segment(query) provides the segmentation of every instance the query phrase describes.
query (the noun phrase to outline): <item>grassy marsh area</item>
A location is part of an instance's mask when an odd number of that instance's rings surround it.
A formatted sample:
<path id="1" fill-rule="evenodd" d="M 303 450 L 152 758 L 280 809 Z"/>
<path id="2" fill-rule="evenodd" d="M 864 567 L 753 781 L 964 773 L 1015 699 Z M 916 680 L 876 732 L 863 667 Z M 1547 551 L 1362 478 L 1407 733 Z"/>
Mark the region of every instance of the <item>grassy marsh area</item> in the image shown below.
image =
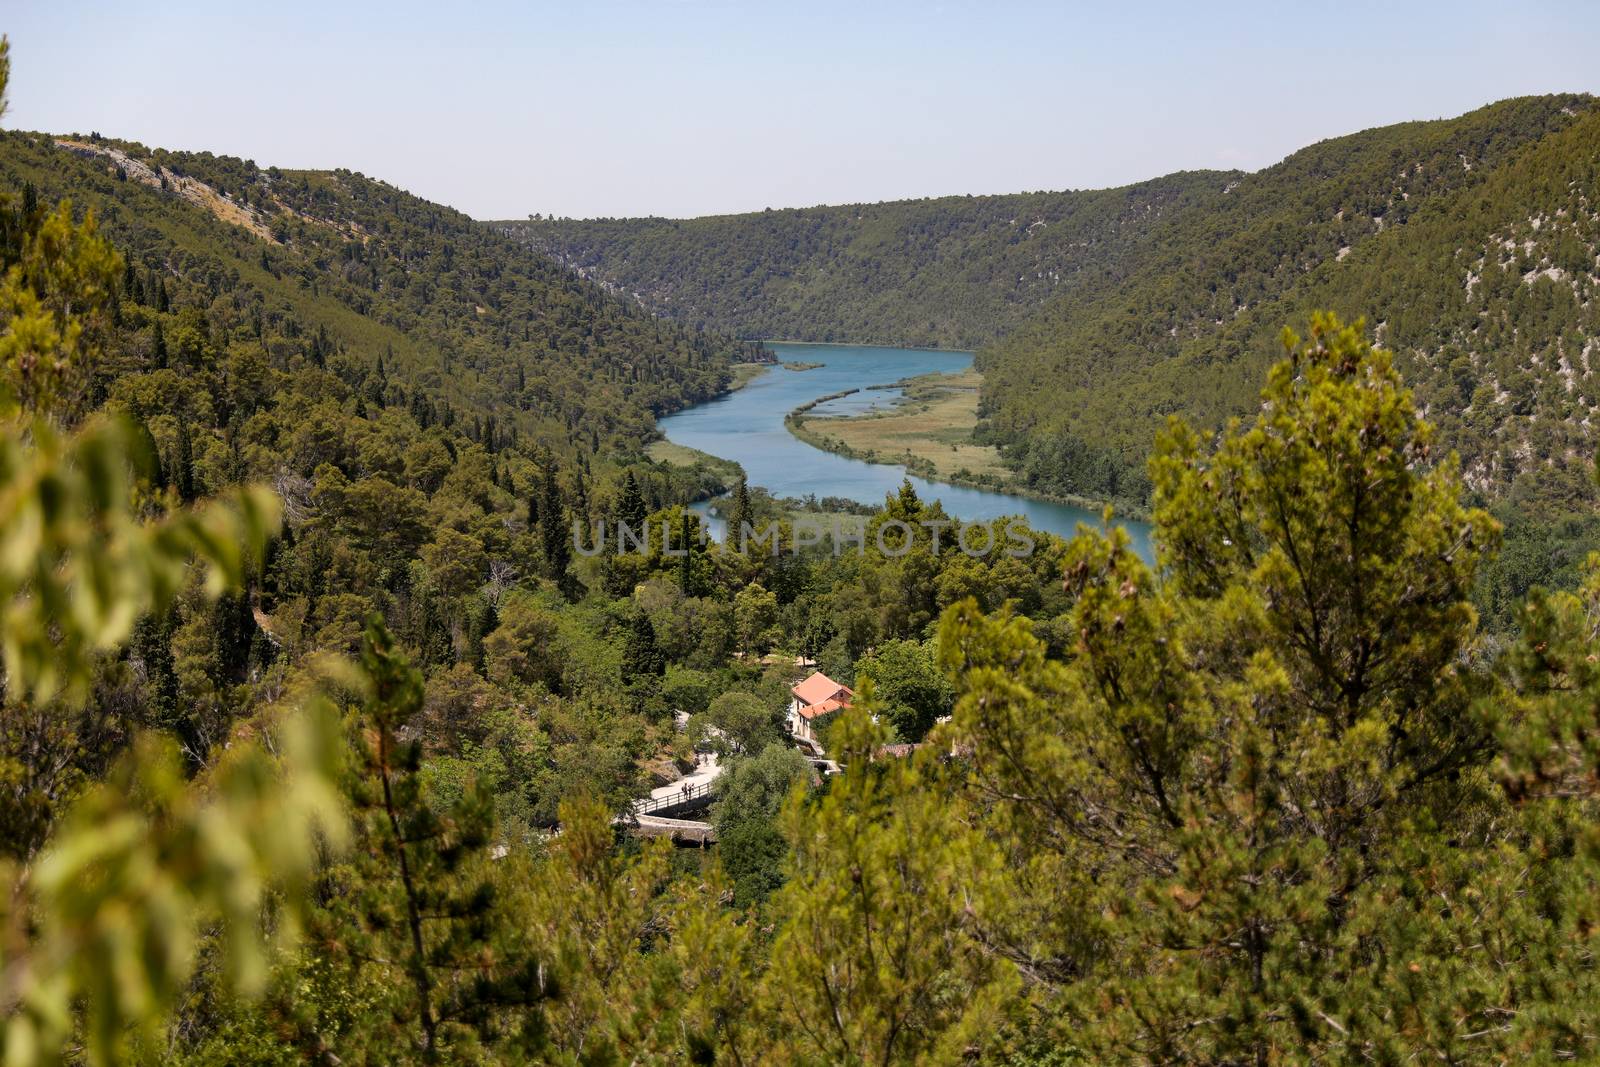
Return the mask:
<path id="1" fill-rule="evenodd" d="M 848 416 L 815 416 L 800 410 L 786 421 L 794 434 L 817 448 L 872 462 L 902 464 L 915 473 L 948 482 L 998 489 L 1012 488 L 1013 474 L 1002 463 L 997 448 L 973 442 L 981 375 L 975 369 L 956 374 L 929 374 L 901 382 L 902 396 L 887 410 Z"/>

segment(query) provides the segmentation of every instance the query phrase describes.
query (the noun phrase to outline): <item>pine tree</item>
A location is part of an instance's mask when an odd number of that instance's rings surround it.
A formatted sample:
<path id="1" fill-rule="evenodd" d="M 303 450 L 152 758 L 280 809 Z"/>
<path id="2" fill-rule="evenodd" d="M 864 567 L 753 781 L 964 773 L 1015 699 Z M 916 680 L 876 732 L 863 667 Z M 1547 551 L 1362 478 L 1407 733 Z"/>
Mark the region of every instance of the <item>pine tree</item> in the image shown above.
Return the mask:
<path id="1" fill-rule="evenodd" d="M 146 613 L 136 626 L 130 644 L 130 652 L 139 660 L 144 674 L 146 698 L 146 722 L 158 727 L 171 730 L 177 728 L 179 711 L 179 687 L 175 663 L 171 648 L 171 613 Z"/>
<path id="2" fill-rule="evenodd" d="M 991 903 L 998 857 L 979 834 L 952 818 L 951 795 L 939 780 L 934 760 L 886 759 L 880 754 L 890 735 L 872 717 L 877 706 L 869 687 L 830 730 L 830 743 L 842 767 L 819 802 L 805 805 L 792 798 L 780 818 L 791 847 L 790 880 L 771 902 L 771 914 L 783 916 L 758 999 L 771 1016 L 769 1061 L 874 1064 L 962 1062 L 972 1039 L 991 1034 L 1000 1017 L 999 1005 L 1014 996 L 1015 972 L 969 935 L 967 914 Z"/>
<path id="3" fill-rule="evenodd" d="M 1430 428 L 1418 416 L 1387 355 L 1332 318 L 1316 317 L 1310 342 L 1288 337 L 1290 358 L 1272 370 L 1255 425 L 1230 429 L 1213 451 L 1181 424 L 1163 435 L 1151 464 L 1161 571 L 1147 569 L 1120 530 L 1076 538 L 1065 561 L 1074 657 L 1054 661 L 1024 619 L 981 616 L 971 601 L 950 609 L 940 629 L 941 662 L 961 680 L 951 744 L 971 755 L 972 785 L 999 804 L 986 823 L 998 830 L 1019 902 L 975 911 L 977 937 L 1001 957 L 1017 961 L 1055 991 L 1059 1030 L 1092 1059 L 1270 1062 L 1290 1047 L 1313 1059 L 1360 1058 L 1363 1048 L 1435 1048 L 1445 1060 L 1462 1056 L 1452 1033 L 1497 1027 L 1473 983 L 1450 975 L 1499 966 L 1456 894 L 1501 863 L 1499 850 L 1469 845 L 1496 807 L 1483 788 L 1491 736 L 1475 707 L 1491 682 L 1463 668 L 1475 631 L 1469 599 L 1478 560 L 1497 540 L 1491 519 L 1462 505 L 1454 464 L 1428 467 Z M 1449 969 L 1411 962 L 1454 944 Z"/>
<path id="4" fill-rule="evenodd" d="M 401 729 L 419 713 L 423 695 L 422 676 L 404 660 L 380 621 L 368 625 L 360 662 L 368 688 L 347 785 L 357 844 L 348 866 L 327 872 L 328 903 L 314 918 L 319 939 L 357 970 L 376 969 L 388 1004 L 362 1021 L 362 1033 L 351 1037 L 366 1045 L 367 1056 L 445 1062 L 476 1058 L 484 1047 L 495 1046 L 511 1057 L 531 1057 L 543 1039 L 542 1003 L 551 992 L 538 960 L 526 951 L 484 862 L 494 838 L 494 805 L 489 790 L 474 785 L 452 804 L 434 801 L 423 781 L 421 740 L 402 740 Z"/>
<path id="5" fill-rule="evenodd" d="M 631 682 L 639 678 L 664 675 L 667 663 L 666 657 L 658 642 L 655 629 L 648 616 L 642 611 L 636 611 L 630 620 L 623 656 L 621 669 L 624 682 Z"/>

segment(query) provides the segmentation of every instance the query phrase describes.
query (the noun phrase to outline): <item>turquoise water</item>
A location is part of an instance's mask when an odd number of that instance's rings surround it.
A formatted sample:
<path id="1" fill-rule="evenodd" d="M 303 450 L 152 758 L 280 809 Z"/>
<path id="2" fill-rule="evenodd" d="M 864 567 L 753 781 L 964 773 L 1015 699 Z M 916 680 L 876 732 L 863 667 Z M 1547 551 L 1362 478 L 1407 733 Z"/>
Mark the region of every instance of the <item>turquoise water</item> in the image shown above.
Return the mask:
<path id="1" fill-rule="evenodd" d="M 823 363 L 819 368 L 799 372 L 773 367 L 733 393 L 661 419 L 659 425 L 670 441 L 742 464 L 752 486 L 762 486 L 777 497 L 834 496 L 876 505 L 897 489 L 907 474 L 902 466 L 871 463 L 824 452 L 797 439 L 784 426 L 785 415 L 811 400 L 850 389 L 864 390 L 813 408 L 817 414 L 844 414 L 888 405 L 900 391 L 866 388 L 928 373 L 959 373 L 971 365 L 972 353 L 865 346 L 823 346 L 771 344 L 780 361 Z M 1070 538 L 1080 522 L 1098 527 L 1100 512 L 1063 504 L 910 478 L 920 497 L 941 501 L 948 515 L 974 523 L 1018 514 L 1034 528 Z M 1148 560 L 1151 554 L 1147 524 L 1124 521 L 1136 547 Z"/>

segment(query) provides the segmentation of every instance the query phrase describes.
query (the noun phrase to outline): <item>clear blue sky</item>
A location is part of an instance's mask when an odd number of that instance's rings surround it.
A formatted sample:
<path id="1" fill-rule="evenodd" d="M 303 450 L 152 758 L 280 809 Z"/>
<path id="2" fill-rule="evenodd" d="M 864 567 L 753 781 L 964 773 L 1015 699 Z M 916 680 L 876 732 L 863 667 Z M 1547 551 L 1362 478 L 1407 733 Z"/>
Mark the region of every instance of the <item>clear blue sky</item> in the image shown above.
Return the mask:
<path id="1" fill-rule="evenodd" d="M 1591 0 L 1435 3 L 1091 3 L 821 3 L 744 0 L 585 0 L 431 4 L 285 0 L 128 3 L 8 0 L 0 14 L 14 51 L 9 128 L 107 133 L 156 145 L 237 155 L 286 167 L 349 167 L 483 218 L 659 214 L 677 216 L 930 195 L 1111 186 L 1185 168 L 1258 168 L 1323 137 L 1407 119 L 1450 116 L 1507 96 L 1564 90 L 1600 92 L 1600 5 Z"/>

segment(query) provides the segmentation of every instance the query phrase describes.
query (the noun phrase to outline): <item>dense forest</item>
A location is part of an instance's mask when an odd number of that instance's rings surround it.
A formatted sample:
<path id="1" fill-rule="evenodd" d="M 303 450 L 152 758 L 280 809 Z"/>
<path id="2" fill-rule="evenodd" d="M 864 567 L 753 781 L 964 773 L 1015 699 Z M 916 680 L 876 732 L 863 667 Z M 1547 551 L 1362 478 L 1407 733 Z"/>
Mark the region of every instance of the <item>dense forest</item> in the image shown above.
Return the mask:
<path id="1" fill-rule="evenodd" d="M 707 398 L 726 386 L 730 362 L 755 356 L 753 347 L 656 320 L 546 260 L 531 259 L 460 214 L 351 172 L 289 172 L 207 153 L 174 153 L 105 139 L 10 132 L 0 144 L 0 178 L 42 205 L 67 197 L 81 210 L 88 208 L 125 257 L 119 295 L 133 317 L 118 330 L 123 346 L 108 354 L 96 398 L 130 387 L 161 398 L 162 409 L 140 410 L 146 417 L 200 409 L 184 390 L 217 392 L 211 378 L 237 381 L 238 396 L 209 406 L 202 451 L 249 422 L 267 393 L 284 392 L 276 374 L 313 409 L 363 404 L 406 409 L 426 429 L 436 424 L 497 452 L 509 443 L 543 444 L 565 455 L 638 445 L 652 432 L 651 416 Z"/>
<path id="2" fill-rule="evenodd" d="M 1439 424 L 1444 443 L 1461 452 L 1469 486 L 1502 495 L 1524 474 L 1557 483 L 1551 491 L 1569 496 L 1584 479 L 1569 467 L 1592 452 L 1581 428 L 1594 387 L 1585 356 L 1595 325 L 1590 301 L 1600 248 L 1595 211 L 1600 114 L 1589 97 L 1541 97 L 1507 101 L 1449 121 L 1405 124 L 1320 143 L 1239 181 L 1218 208 L 1173 219 L 1154 234 L 1141 269 L 1113 285 L 1065 295 L 982 354 L 987 404 L 997 437 L 1015 442 L 1014 456 L 1032 481 L 1091 494 L 1138 497 L 1148 492 L 1141 472 L 1148 440 L 1166 415 L 1178 412 L 1211 427 L 1254 408 L 1259 378 L 1272 359 L 1282 325 L 1319 306 L 1363 316 L 1400 357 L 1420 400 Z"/>
<path id="3" fill-rule="evenodd" d="M 1459 453 L 1468 490 L 1507 526 L 1507 552 L 1484 573 L 1480 604 L 1500 627 L 1535 583 L 1575 586 L 1585 552 L 1600 543 L 1587 465 L 1596 448 L 1596 289 L 1600 279 L 1600 116 L 1591 96 L 1555 95 L 1503 101 L 1455 119 L 1400 124 L 1317 143 L 1260 172 L 1181 174 L 1124 190 L 935 200 L 686 220 L 542 220 L 500 225 L 664 315 L 753 337 L 977 345 L 984 383 L 977 440 L 998 445 L 1021 485 L 1039 493 L 1109 501 L 1141 513 L 1152 501 L 1145 460 L 1151 438 L 1173 414 L 1214 430 L 1254 409 L 1261 376 L 1277 356 L 1280 329 L 1321 307 L 1364 319 L 1395 354 L 1443 446 Z M 942 310 L 968 327 L 959 335 L 935 327 Z"/>
<path id="4" fill-rule="evenodd" d="M 1152 433 L 1173 413 L 1213 429 L 1256 408 L 1259 379 L 1273 360 L 1282 327 L 1323 306 L 1366 318 L 1376 338 L 1394 351 L 1419 404 L 1437 428 L 1439 447 L 1459 454 L 1465 484 L 1507 527 L 1506 552 L 1484 573 L 1482 605 L 1500 626 L 1535 584 L 1576 585 L 1586 551 L 1600 545 L 1590 464 L 1598 443 L 1592 423 L 1600 375 L 1594 356 L 1600 341 L 1600 112 L 1591 98 L 1543 97 L 1505 102 L 1455 120 L 1387 128 L 1316 145 L 1238 183 L 1229 212 L 1172 220 L 1147 266 L 1112 288 L 1063 296 L 1027 324 L 980 352 L 990 433 L 1029 485 L 1138 504 L 1149 495 L 1144 459 Z"/>
<path id="5" fill-rule="evenodd" d="M 1469 483 L 1496 468 L 1461 467 L 1439 447 L 1447 414 L 1424 411 L 1428 366 L 1284 295 L 1276 360 L 1256 368 L 1250 414 L 1222 431 L 1173 419 L 1145 444 L 1157 561 L 1145 563 L 1116 526 L 981 552 L 907 482 L 848 535 L 801 537 L 803 516 L 711 461 L 649 459 L 653 415 L 718 391 L 760 347 L 658 318 L 484 226 L 349 172 L 295 173 L 104 139 L 4 132 L 0 144 L 0 1060 L 11 1067 L 51 1064 L 904 1064 L 1559 1062 L 1599 1057 L 1600 555 L 1574 592 L 1502 589 L 1488 627 L 1476 606 L 1506 535 Z M 719 768 L 698 844 L 647 837 L 636 799 L 710 763 Z M 856 692 L 818 714 L 807 746 L 786 735 L 790 686 L 815 667 Z M 732 527 L 775 525 L 774 551 L 706 540 L 689 502 L 727 487 Z M 1514 304 L 1524 283 L 1468 260 L 1478 283 Z M 1596 472 L 1572 460 L 1567 507 L 1583 509 Z M 1386 268 L 1377 232 L 1339 263 Z M 1587 128 L 1556 113 L 1542 146 Z M 605 522 L 646 531 L 638 545 L 604 538 Z"/>

